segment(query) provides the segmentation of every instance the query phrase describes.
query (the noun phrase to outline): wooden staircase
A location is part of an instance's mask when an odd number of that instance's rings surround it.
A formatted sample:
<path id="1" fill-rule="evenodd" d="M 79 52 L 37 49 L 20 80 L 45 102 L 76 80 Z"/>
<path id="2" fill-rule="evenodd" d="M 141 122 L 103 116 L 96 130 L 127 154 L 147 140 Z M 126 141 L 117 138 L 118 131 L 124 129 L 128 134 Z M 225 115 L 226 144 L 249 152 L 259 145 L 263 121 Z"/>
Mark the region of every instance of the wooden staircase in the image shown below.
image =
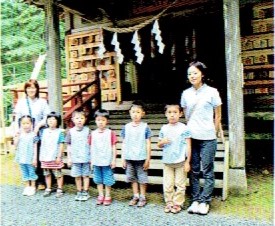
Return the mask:
<path id="1" fill-rule="evenodd" d="M 64 117 L 63 115 L 64 124 L 68 127 L 72 127 L 71 118 L 73 112 L 76 111 L 82 110 L 86 113 L 87 119 L 89 122 L 92 118 L 93 114 L 101 105 L 101 99 L 99 79 L 95 80 L 84 84 L 82 83 L 73 84 L 67 85 L 63 85 L 64 87 L 67 86 L 79 86 L 79 90 L 73 94 L 67 96 L 63 96 L 63 111 Z M 70 103 L 69 107 L 64 107 L 69 103 Z"/>

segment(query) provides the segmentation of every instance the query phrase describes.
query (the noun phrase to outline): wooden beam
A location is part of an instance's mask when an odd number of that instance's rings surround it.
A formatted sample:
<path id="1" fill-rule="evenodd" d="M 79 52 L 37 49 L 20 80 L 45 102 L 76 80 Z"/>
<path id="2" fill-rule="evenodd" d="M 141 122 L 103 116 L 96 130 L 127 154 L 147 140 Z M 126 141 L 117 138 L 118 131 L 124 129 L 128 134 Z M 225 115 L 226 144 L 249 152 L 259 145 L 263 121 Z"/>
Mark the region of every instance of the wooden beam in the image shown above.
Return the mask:
<path id="1" fill-rule="evenodd" d="M 226 62 L 227 84 L 228 109 L 229 129 L 229 137 L 230 159 L 230 168 L 245 168 L 245 148 L 244 125 L 244 115 L 243 92 L 242 85 L 243 87 L 243 75 L 241 59 L 240 25 L 239 22 L 239 0 L 223 0 L 224 27 L 225 37 Z"/>
<path id="2" fill-rule="evenodd" d="M 60 47 L 60 43 L 59 22 L 57 6 L 55 4 L 55 0 L 49 0 L 45 2 L 45 16 L 46 32 L 47 54 L 47 58 L 46 71 L 48 83 L 48 93 L 49 103 L 51 110 L 59 113 L 62 115 L 63 110 L 62 99 L 62 89 L 61 82 L 62 84 L 61 73 L 61 68 Z"/>

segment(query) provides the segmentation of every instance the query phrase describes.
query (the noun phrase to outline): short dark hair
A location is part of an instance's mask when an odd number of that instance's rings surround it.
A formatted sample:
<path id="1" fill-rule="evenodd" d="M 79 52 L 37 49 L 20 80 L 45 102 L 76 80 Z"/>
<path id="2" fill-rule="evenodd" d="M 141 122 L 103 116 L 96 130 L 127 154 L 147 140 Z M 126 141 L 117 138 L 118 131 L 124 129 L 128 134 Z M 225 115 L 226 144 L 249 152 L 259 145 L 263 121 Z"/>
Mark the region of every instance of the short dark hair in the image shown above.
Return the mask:
<path id="1" fill-rule="evenodd" d="M 189 65 L 189 67 L 193 66 L 197 68 L 199 70 L 200 70 L 203 76 L 202 81 L 205 82 L 207 80 L 208 72 L 207 66 L 203 63 L 199 61 L 195 60 L 197 61 L 192 61 Z"/>
<path id="2" fill-rule="evenodd" d="M 47 121 L 48 119 L 49 118 L 54 117 L 57 121 L 57 126 L 58 128 L 61 124 L 61 115 L 53 111 L 54 112 L 50 112 L 47 116 Z M 48 123 L 46 121 L 46 123 L 48 127 Z"/>
<path id="3" fill-rule="evenodd" d="M 38 84 L 37 80 L 34 79 L 30 79 L 25 83 L 24 87 L 24 91 L 27 96 L 27 88 L 32 86 L 33 85 L 35 86 L 36 90 L 36 92 L 35 97 L 38 98 L 39 98 L 39 88 L 40 90 L 39 83 Z"/>
<path id="4" fill-rule="evenodd" d="M 109 118 L 110 114 L 109 116 L 109 111 L 108 111 L 104 109 L 99 109 L 95 112 L 94 117 L 95 118 L 99 116 L 104 117 L 106 117 L 108 120 Z"/>
<path id="5" fill-rule="evenodd" d="M 134 100 L 130 108 L 131 109 L 133 107 L 138 107 L 142 109 L 144 112 L 145 110 L 145 106 L 144 102 L 140 101 L 141 100 L 136 100 L 135 102 Z"/>
<path id="6" fill-rule="evenodd" d="M 165 113 L 169 107 L 172 106 L 178 106 L 180 112 L 183 112 L 183 109 L 179 103 L 167 103 L 164 108 Z"/>

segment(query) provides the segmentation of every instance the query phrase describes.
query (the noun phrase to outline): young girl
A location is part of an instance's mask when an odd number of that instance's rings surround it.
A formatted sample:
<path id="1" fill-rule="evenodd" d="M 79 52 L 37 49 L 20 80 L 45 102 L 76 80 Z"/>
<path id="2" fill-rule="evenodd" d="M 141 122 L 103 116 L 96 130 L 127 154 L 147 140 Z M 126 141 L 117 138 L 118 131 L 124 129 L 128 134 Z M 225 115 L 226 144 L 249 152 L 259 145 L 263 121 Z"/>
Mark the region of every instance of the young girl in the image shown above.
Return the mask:
<path id="1" fill-rule="evenodd" d="M 111 196 L 111 187 L 115 182 L 115 181 L 112 169 L 116 167 L 116 145 L 117 139 L 115 133 L 111 130 L 105 127 L 107 126 L 109 115 L 108 111 L 102 109 L 95 112 L 95 121 L 97 126 L 96 130 L 92 131 L 91 136 L 91 165 L 93 165 L 94 171 L 94 175 L 93 179 L 97 187 L 99 194 L 97 200 L 97 205 L 110 205 L 112 201 Z M 104 184 L 105 186 L 105 196 L 104 193 Z"/>
<path id="2" fill-rule="evenodd" d="M 52 183 L 52 179 L 51 174 L 52 172 L 57 180 L 58 186 L 56 196 L 57 198 L 63 196 L 63 177 L 61 169 L 64 165 L 62 158 L 62 154 L 63 152 L 65 139 L 63 131 L 59 127 L 61 123 L 61 116 L 55 112 L 51 112 L 51 113 L 47 115 L 47 124 L 48 128 L 44 129 L 41 138 L 41 148 L 39 157 L 41 162 L 41 168 L 44 169 L 44 175 L 46 179 L 46 185 L 47 187 L 44 193 L 44 197 L 50 196 L 52 189 L 51 187 Z"/>
<path id="3" fill-rule="evenodd" d="M 20 165 L 20 169 L 21 167 L 23 181 L 25 182 L 25 186 L 24 190 L 22 194 L 24 195 L 31 196 L 35 194 L 36 190 L 35 183 L 38 177 L 35 172 L 35 168 L 37 165 L 37 143 L 38 139 L 34 132 L 32 132 L 32 118 L 28 115 L 24 115 L 19 120 L 19 126 L 20 130 L 16 134 L 14 137 L 14 144 L 16 148 L 16 160 Z"/>

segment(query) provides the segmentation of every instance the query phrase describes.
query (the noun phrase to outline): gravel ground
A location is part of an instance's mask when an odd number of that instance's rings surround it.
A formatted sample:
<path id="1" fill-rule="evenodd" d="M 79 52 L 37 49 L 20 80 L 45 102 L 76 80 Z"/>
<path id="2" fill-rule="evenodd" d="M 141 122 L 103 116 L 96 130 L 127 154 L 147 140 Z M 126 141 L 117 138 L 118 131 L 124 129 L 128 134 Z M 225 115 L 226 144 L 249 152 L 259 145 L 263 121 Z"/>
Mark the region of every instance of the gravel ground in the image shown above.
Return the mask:
<path id="1" fill-rule="evenodd" d="M 193 225 L 198 226 L 202 225 L 209 226 L 231 226 L 235 225 L 242 226 L 252 226 L 257 225 L 259 226 L 272 225 L 271 223 L 244 219 L 239 219 L 235 217 L 223 216 L 215 214 L 210 212 L 207 216 L 191 215 L 184 210 L 178 214 L 167 214 L 163 212 L 163 206 L 148 203 L 144 208 L 129 207 L 127 202 L 123 202 L 114 200 L 112 206 L 96 206 L 95 196 L 85 202 L 78 202 L 74 200 L 74 194 L 65 193 L 64 196 L 58 199 L 53 194 L 45 199 L 42 195 L 44 191 L 40 191 L 34 196 L 30 197 L 22 196 L 23 187 L 9 186 L 0 186 L 1 192 L 1 226 L 82 226 L 80 225 L 97 226 L 151 226 L 174 225 Z"/>

